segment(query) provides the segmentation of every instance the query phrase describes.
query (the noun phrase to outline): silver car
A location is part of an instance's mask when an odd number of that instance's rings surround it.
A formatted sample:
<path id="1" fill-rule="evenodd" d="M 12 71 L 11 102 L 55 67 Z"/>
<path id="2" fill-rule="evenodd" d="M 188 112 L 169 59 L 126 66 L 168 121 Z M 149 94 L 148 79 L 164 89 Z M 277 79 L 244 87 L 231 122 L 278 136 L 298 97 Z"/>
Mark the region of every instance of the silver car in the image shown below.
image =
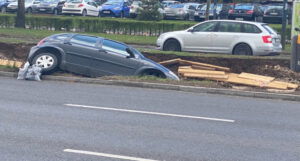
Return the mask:
<path id="1" fill-rule="evenodd" d="M 162 50 L 173 51 L 192 51 L 203 52 L 222 53 L 238 55 L 267 55 L 280 53 L 282 50 L 281 42 L 281 38 L 271 27 L 264 23 L 250 22 L 245 21 L 225 20 L 212 20 L 200 23 L 185 30 L 181 31 L 177 31 L 165 33 L 159 36 L 157 40 L 157 44 L 158 48 Z"/>
<path id="2" fill-rule="evenodd" d="M 167 7 L 166 6 L 164 10 L 165 14 L 165 19 L 177 19 L 186 20 L 190 20 L 194 19 L 194 16 L 196 9 L 200 4 L 196 3 L 182 3 L 180 4 L 174 4 Z"/>

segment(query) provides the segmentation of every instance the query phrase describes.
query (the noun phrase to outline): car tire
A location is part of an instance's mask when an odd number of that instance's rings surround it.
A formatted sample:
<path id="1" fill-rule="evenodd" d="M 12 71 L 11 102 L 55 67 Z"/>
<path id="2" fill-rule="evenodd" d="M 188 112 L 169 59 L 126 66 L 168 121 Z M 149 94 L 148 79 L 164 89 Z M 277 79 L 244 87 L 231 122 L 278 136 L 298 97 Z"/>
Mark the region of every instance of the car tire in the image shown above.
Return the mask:
<path id="1" fill-rule="evenodd" d="M 239 43 L 241 44 L 237 44 L 234 48 L 233 51 L 233 55 L 249 55 L 247 56 L 253 55 L 253 52 L 251 48 L 248 44 L 244 43 Z"/>
<path id="2" fill-rule="evenodd" d="M 58 64 L 59 60 L 58 57 L 54 54 L 47 52 L 43 53 L 40 53 L 34 56 L 32 60 L 31 64 L 36 64 L 42 67 L 42 73 L 44 74 L 48 74 L 53 72 L 57 69 L 59 62 Z"/>
<path id="3" fill-rule="evenodd" d="M 28 14 L 32 14 L 33 10 L 32 12 L 32 8 L 28 8 L 27 11 Z"/>
<path id="4" fill-rule="evenodd" d="M 82 16 L 85 17 L 87 16 L 87 10 L 85 8 L 82 12 Z"/>
<path id="5" fill-rule="evenodd" d="M 1 13 L 4 13 L 2 14 L 6 13 L 6 7 L 1 7 Z"/>
<path id="6" fill-rule="evenodd" d="M 163 46 L 163 50 L 166 51 L 181 51 L 181 47 L 179 42 L 176 40 L 174 39 L 170 39 L 166 41 Z"/>
<path id="7" fill-rule="evenodd" d="M 166 78 L 166 76 L 161 72 L 157 70 L 151 69 L 149 70 L 144 71 L 139 75 L 142 76 L 151 76 L 161 78 Z"/>

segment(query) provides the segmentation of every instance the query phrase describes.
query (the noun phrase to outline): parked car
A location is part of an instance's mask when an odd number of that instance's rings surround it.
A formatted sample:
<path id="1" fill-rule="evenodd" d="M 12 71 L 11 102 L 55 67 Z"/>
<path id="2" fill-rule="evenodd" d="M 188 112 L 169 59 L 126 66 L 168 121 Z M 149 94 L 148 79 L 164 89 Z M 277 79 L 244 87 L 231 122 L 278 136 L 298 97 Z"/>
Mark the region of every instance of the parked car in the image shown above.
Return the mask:
<path id="1" fill-rule="evenodd" d="M 143 9 L 142 6 L 143 3 L 140 1 L 133 1 L 133 2 L 130 6 L 130 17 L 135 18 L 138 14 L 139 10 L 142 10 Z"/>
<path id="2" fill-rule="evenodd" d="M 62 9 L 62 14 L 67 14 L 87 16 L 99 16 L 99 7 L 96 3 L 95 1 L 85 0 L 67 0 L 64 4 L 64 5 Z"/>
<path id="3" fill-rule="evenodd" d="M 0 12 L 2 13 L 6 13 L 7 9 L 7 6 L 11 3 L 17 1 L 15 0 L 0 0 Z"/>
<path id="4" fill-rule="evenodd" d="M 38 6 L 37 4 L 37 12 L 44 13 L 50 13 L 56 15 L 61 14 L 62 12 L 62 8 L 65 2 L 65 0 L 42 0 L 39 4 Z"/>
<path id="5" fill-rule="evenodd" d="M 34 12 L 35 10 L 36 12 L 36 9 L 37 5 L 41 2 L 38 0 L 25 0 L 25 9 L 26 13 L 29 13 L 30 14 Z M 16 0 L 15 2 L 9 3 L 6 10 L 8 12 L 16 12 L 18 9 L 18 3 Z"/>
<path id="6" fill-rule="evenodd" d="M 162 1 L 163 6 L 166 7 L 167 7 L 174 4 L 179 4 L 180 2 L 179 1 L 169 0 L 164 0 L 166 1 Z"/>
<path id="7" fill-rule="evenodd" d="M 263 17 L 263 22 L 270 23 L 282 23 L 283 9 L 283 4 L 271 4 L 273 5 L 268 5 L 266 9 L 265 10 Z M 288 15 L 287 22 L 290 23 L 291 23 L 292 11 L 291 6 L 288 6 L 287 9 L 287 17 Z"/>
<path id="8" fill-rule="evenodd" d="M 211 4 L 209 12 L 209 19 L 213 19 L 214 13 L 215 8 L 216 10 L 216 19 L 227 19 L 228 17 L 229 12 L 232 8 L 232 6 L 228 4 L 216 4 L 218 5 Z M 194 19 L 197 21 L 204 21 L 206 17 L 206 13 L 207 5 L 203 5 L 200 9 L 196 10 L 195 14 L 194 15 Z"/>
<path id="9" fill-rule="evenodd" d="M 121 17 L 121 18 L 125 17 L 129 17 L 129 13 L 130 9 L 129 7 L 130 5 L 127 1 L 121 0 L 111 0 L 103 4 L 100 8 L 99 15 L 102 17 Z"/>
<path id="10" fill-rule="evenodd" d="M 71 34 L 65 33 L 63 34 L 58 34 L 47 37 L 41 40 L 36 46 L 32 47 L 28 56 L 28 62 L 31 64 L 36 64 L 42 67 L 42 73 L 50 73 L 54 71 L 58 68 L 71 72 L 88 76 L 94 77 L 110 75 L 150 75 L 170 79 L 179 80 L 175 74 L 161 65 L 146 58 L 137 50 L 123 43 L 118 42 L 100 37 L 77 34 Z"/>
<path id="11" fill-rule="evenodd" d="M 230 11 L 229 15 L 229 19 L 242 20 L 246 20 L 253 21 L 262 22 L 263 16 L 263 11 L 261 9 L 259 4 L 250 4 L 246 3 L 244 4 L 236 4 L 233 10 Z"/>
<path id="12" fill-rule="evenodd" d="M 280 36 L 269 26 L 267 24 L 254 22 L 245 21 L 227 20 L 210 20 L 198 24 L 185 30 L 181 31 L 177 31 L 165 33 L 159 36 L 157 40 L 157 45 L 160 50 L 183 51 L 191 51 L 204 52 L 221 53 L 237 55 L 267 55 L 271 54 L 280 53 L 282 49 Z"/>
<path id="13" fill-rule="evenodd" d="M 175 19 L 188 20 L 192 20 L 194 18 L 194 14 L 199 4 L 197 3 L 183 3 L 179 4 L 174 4 L 164 8 L 165 19 Z"/>

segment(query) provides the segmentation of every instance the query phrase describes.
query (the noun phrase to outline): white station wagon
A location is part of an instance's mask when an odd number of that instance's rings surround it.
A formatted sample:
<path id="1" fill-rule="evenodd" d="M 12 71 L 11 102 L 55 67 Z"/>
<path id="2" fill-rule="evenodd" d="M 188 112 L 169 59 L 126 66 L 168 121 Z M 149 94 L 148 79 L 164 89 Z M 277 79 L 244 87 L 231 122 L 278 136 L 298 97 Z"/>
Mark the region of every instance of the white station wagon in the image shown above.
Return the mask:
<path id="1" fill-rule="evenodd" d="M 157 45 L 160 50 L 173 51 L 192 51 L 203 52 L 222 53 L 238 55 L 267 55 L 280 53 L 282 50 L 281 42 L 281 38 L 271 27 L 266 24 L 262 23 L 242 21 L 228 20 L 212 20 L 200 23 L 188 29 L 181 31 L 168 32 L 161 34 L 157 40 Z"/>

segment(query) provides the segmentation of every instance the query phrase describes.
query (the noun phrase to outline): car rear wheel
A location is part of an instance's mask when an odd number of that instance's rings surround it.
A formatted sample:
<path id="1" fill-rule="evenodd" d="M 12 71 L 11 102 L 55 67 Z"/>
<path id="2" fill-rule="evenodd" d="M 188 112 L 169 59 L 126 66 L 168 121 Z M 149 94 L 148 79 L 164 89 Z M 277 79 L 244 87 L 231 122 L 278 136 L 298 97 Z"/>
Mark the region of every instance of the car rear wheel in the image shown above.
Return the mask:
<path id="1" fill-rule="evenodd" d="M 174 39 L 169 39 L 171 40 L 167 40 L 164 44 L 163 49 L 165 51 L 181 51 L 181 47 L 179 42 L 178 41 Z"/>
<path id="2" fill-rule="evenodd" d="M 2 7 L 1 9 L 1 13 L 6 13 L 6 7 Z"/>
<path id="3" fill-rule="evenodd" d="M 251 48 L 248 44 L 242 43 L 237 45 L 236 45 L 233 51 L 233 55 L 253 55 L 252 49 Z"/>
<path id="4" fill-rule="evenodd" d="M 42 72 L 45 73 L 45 74 L 54 72 L 57 69 L 58 65 L 58 57 L 55 55 L 54 54 L 45 52 L 46 53 L 41 53 L 36 55 L 33 59 L 32 64 L 35 64 L 41 67 L 42 68 Z"/>

